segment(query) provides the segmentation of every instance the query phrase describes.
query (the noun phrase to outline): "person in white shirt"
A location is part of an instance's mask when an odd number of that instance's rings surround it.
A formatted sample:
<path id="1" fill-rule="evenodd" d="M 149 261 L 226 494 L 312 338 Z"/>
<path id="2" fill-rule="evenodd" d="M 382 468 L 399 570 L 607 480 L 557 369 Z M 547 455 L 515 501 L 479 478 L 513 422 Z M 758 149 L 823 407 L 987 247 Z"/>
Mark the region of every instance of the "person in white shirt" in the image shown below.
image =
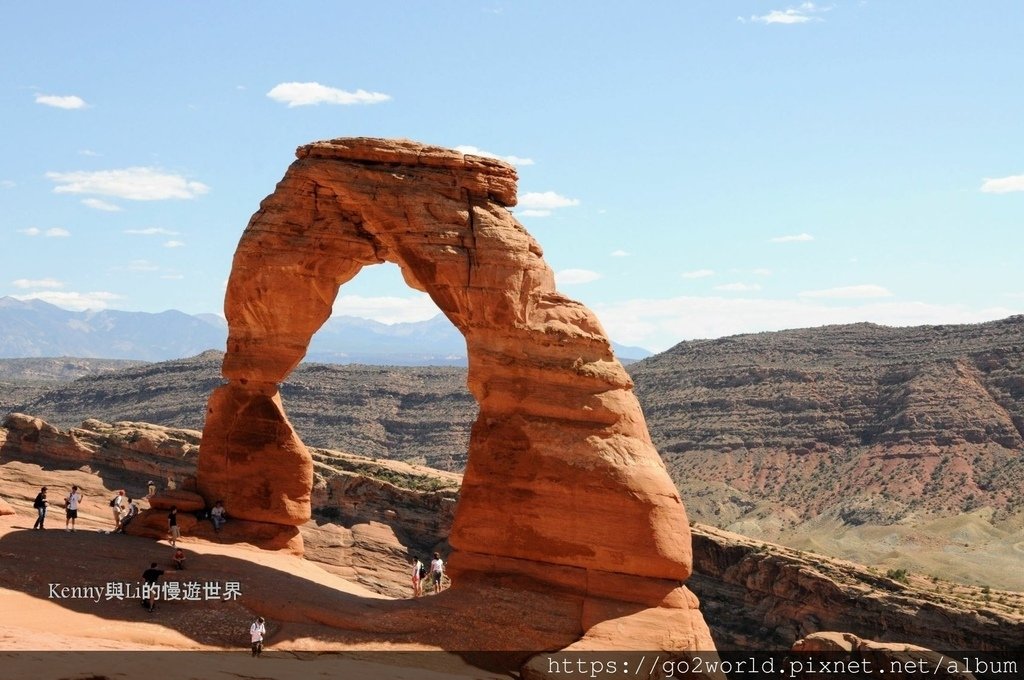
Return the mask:
<path id="1" fill-rule="evenodd" d="M 120 490 L 111 501 L 110 506 L 112 511 L 114 523 L 114 530 L 116 531 L 120 525 L 121 520 L 124 508 L 124 504 L 125 490 Z"/>
<path id="2" fill-rule="evenodd" d="M 79 506 L 83 500 L 83 497 L 76 485 L 72 486 L 71 493 L 65 498 L 66 516 L 66 531 L 74 531 L 76 519 L 77 519 Z"/>
<path id="3" fill-rule="evenodd" d="M 439 553 L 435 552 L 433 556 L 435 558 L 431 561 L 430 574 L 433 581 L 435 594 L 443 589 L 443 583 L 444 563 L 440 557 Z"/>
<path id="4" fill-rule="evenodd" d="M 263 640 L 266 633 L 265 622 L 264 617 L 259 617 L 250 625 L 250 631 L 252 646 L 252 657 L 258 657 L 262 652 L 263 644 Z"/>

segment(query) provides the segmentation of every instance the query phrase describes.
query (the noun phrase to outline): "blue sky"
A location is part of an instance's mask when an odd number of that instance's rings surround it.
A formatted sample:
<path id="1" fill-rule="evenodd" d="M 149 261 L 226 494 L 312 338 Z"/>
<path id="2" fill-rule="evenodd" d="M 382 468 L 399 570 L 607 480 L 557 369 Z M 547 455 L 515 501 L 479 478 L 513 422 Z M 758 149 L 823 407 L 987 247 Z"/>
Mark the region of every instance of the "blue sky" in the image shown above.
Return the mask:
<path id="1" fill-rule="evenodd" d="M 71 309 L 219 312 L 234 247 L 251 214 L 283 174 L 299 144 L 345 136 L 405 137 L 449 147 L 471 147 L 515 160 L 520 176 L 519 219 L 540 242 L 563 292 L 593 307 L 614 339 L 660 351 L 683 339 L 856 321 L 896 324 L 976 322 L 1024 312 L 1024 4 L 1017 2 L 671 2 L 627 3 L 478 1 L 423 2 L 3 3 L 0 25 L 0 252 L 0 296 L 38 297 Z M 437 312 L 428 298 L 406 288 L 394 266 L 369 267 L 342 289 L 336 311 L 390 322 L 427 318 Z"/>

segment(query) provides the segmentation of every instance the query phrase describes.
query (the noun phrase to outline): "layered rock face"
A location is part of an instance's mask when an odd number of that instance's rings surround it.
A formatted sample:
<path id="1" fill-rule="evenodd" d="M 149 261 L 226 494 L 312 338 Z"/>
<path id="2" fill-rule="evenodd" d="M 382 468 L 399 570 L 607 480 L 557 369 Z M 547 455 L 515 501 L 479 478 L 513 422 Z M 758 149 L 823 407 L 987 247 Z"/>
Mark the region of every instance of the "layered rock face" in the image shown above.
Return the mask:
<path id="1" fill-rule="evenodd" d="M 366 265 L 396 262 L 409 286 L 427 293 L 467 339 L 470 390 L 481 408 L 471 434 L 469 457 L 451 539 L 450 570 L 461 585 L 507 573 L 545 582 L 585 597 L 582 630 L 598 629 L 604 620 L 642 614 L 648 628 L 665 630 L 671 608 L 676 648 L 712 648 L 693 596 L 680 585 L 691 572 L 690 538 L 683 504 L 653 446 L 629 378 L 615 358 L 599 322 L 590 310 L 558 293 L 540 247 L 506 209 L 515 204 L 516 175 L 505 163 L 405 141 L 341 139 L 300 147 L 297 160 L 251 220 L 236 251 L 224 305 L 230 333 L 222 372 L 229 382 L 210 397 L 198 469 L 199 489 L 207 499 L 220 498 L 242 519 L 296 526 L 309 519 L 313 462 L 284 414 L 277 387 L 302 358 L 313 334 L 328 319 L 339 287 Z M 650 617 L 648 608 L 662 606 L 665 615 Z"/>

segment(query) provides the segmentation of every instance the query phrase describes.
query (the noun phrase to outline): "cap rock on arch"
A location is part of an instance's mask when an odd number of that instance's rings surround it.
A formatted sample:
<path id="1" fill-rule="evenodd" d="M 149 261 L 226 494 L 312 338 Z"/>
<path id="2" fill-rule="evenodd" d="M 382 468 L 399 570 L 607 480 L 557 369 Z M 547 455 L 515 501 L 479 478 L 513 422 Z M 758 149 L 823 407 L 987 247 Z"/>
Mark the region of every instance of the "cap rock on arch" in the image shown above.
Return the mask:
<path id="1" fill-rule="evenodd" d="M 604 646 L 617 636 L 607 624 L 624 616 L 640 617 L 644 645 L 709 650 L 713 645 L 694 598 L 681 584 L 691 572 L 690 536 L 684 506 L 650 439 L 630 378 L 615 358 L 598 319 L 588 308 L 558 293 L 540 247 L 507 209 L 516 203 L 516 171 L 502 162 L 403 140 L 355 138 L 316 142 L 297 149 L 297 159 L 249 222 L 235 254 L 224 303 L 230 333 L 222 373 L 229 381 L 211 394 L 199 460 L 198 489 L 208 499 L 223 499 L 235 518 L 296 528 L 310 518 L 312 459 L 286 417 L 277 386 L 302 359 L 312 336 L 329 317 L 339 288 L 367 265 L 393 261 L 410 287 L 427 293 L 466 338 L 469 364 L 468 385 L 479 405 L 452 536 L 449 569 L 459 587 L 504 574 L 525 577 L 583 597 L 580 646 Z"/>

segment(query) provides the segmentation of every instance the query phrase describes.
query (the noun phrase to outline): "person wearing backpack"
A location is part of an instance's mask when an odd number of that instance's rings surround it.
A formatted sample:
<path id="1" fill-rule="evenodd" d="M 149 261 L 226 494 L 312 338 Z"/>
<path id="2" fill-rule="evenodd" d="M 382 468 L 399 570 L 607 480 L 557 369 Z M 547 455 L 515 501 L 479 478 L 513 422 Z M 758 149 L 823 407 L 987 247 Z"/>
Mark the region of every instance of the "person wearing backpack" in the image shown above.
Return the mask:
<path id="1" fill-rule="evenodd" d="M 120 525 L 122 513 L 122 507 L 125 494 L 125 490 L 119 490 L 117 494 L 110 500 L 109 505 L 111 508 L 113 516 L 114 526 L 113 531 L 116 531 Z"/>
<path id="2" fill-rule="evenodd" d="M 42 486 L 33 503 L 33 507 L 37 510 L 38 518 L 33 526 L 33 530 L 43 530 L 47 507 L 48 503 L 46 498 L 47 494 L 47 486 Z"/>
<path id="3" fill-rule="evenodd" d="M 412 573 L 413 595 L 415 597 L 420 597 L 422 594 L 422 582 L 427 573 L 426 568 L 424 564 L 419 557 L 415 557 Z"/>

